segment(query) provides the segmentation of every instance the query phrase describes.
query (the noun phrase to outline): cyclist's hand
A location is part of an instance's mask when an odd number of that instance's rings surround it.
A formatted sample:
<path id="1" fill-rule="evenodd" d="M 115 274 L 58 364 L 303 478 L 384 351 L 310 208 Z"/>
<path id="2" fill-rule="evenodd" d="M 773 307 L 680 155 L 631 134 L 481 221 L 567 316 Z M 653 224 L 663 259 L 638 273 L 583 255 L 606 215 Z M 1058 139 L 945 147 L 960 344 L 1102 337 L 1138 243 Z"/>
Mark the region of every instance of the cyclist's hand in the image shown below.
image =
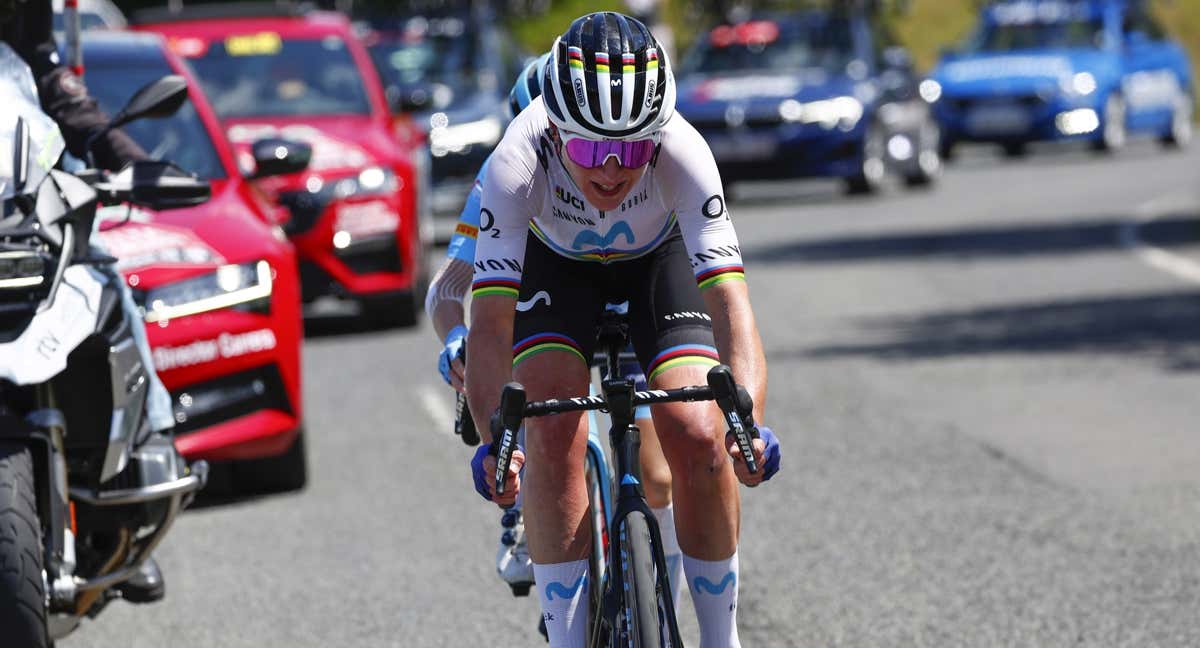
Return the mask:
<path id="1" fill-rule="evenodd" d="M 439 356 L 438 368 L 441 375 L 446 382 L 460 392 L 465 394 L 465 366 L 460 356 L 460 352 L 464 344 L 468 331 L 467 327 L 460 324 L 449 331 L 445 339 L 443 348 Z"/>
<path id="2" fill-rule="evenodd" d="M 523 449 L 519 446 L 514 449 L 505 486 L 505 493 L 497 499 L 495 492 L 495 474 L 497 461 L 490 444 L 483 444 L 476 451 L 471 465 L 475 489 L 485 500 L 492 501 L 502 508 L 509 508 L 515 505 L 520 488 L 520 478 L 519 474 L 525 460 Z"/>
<path id="3" fill-rule="evenodd" d="M 740 482 L 750 487 L 754 487 L 765 481 L 769 480 L 779 470 L 781 455 L 779 441 L 770 428 L 762 425 L 758 426 L 760 437 L 752 440 L 751 444 L 753 449 L 758 471 L 751 474 L 741 454 L 740 449 L 732 435 L 726 435 L 727 451 L 732 458 L 736 475 Z"/>

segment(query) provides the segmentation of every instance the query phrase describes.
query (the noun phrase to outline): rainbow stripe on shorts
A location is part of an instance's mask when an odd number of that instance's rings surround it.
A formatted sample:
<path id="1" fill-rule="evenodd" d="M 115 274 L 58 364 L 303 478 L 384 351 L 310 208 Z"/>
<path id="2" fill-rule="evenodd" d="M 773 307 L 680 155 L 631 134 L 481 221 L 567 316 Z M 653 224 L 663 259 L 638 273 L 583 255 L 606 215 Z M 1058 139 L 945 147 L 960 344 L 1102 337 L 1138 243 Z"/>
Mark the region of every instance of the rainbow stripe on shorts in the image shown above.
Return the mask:
<path id="1" fill-rule="evenodd" d="M 693 344 L 685 344 L 671 347 L 660 352 L 652 361 L 647 369 L 647 383 L 652 382 L 660 373 L 674 367 L 694 365 L 707 367 L 711 367 L 719 364 L 719 358 L 717 350 L 712 346 Z"/>
<path id="2" fill-rule="evenodd" d="M 530 336 L 513 345 L 513 366 L 516 367 L 520 363 L 542 352 L 554 350 L 566 351 L 575 355 L 586 365 L 588 364 L 579 345 L 572 339 L 565 335 L 554 333 L 544 333 Z"/>

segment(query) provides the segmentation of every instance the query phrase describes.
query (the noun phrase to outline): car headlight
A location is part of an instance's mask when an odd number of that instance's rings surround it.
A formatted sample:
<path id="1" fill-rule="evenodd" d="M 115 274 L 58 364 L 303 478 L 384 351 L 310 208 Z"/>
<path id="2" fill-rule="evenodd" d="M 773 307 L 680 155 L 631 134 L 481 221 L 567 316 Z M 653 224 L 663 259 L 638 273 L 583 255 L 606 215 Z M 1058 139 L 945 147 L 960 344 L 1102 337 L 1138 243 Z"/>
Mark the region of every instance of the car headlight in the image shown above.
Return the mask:
<path id="1" fill-rule="evenodd" d="M 458 153 L 473 145 L 493 146 L 498 142 L 503 133 L 503 126 L 497 117 L 492 116 L 481 120 L 454 125 L 436 125 L 429 131 L 429 138 L 431 153 L 438 158 L 450 153 Z"/>
<path id="2" fill-rule="evenodd" d="M 383 167 L 373 166 L 364 169 L 356 176 L 347 177 L 332 181 L 332 193 L 335 199 L 340 199 L 355 196 L 355 197 L 391 194 L 395 192 L 399 185 L 397 177 L 391 170 Z M 317 194 L 323 186 L 316 184 Z"/>
<path id="3" fill-rule="evenodd" d="M 272 269 L 266 260 L 255 262 L 225 265 L 210 273 L 157 287 L 146 292 L 144 303 L 145 321 L 149 323 L 162 322 L 175 318 L 228 308 L 268 299 L 272 292 Z"/>
<path id="4" fill-rule="evenodd" d="M 863 104 L 853 97 L 841 96 L 831 99 L 803 103 L 793 99 L 784 100 L 779 107 L 780 116 L 786 121 L 810 124 L 815 123 L 828 130 L 837 127 L 847 130 L 852 129 L 863 116 Z"/>
<path id="5" fill-rule="evenodd" d="M 1079 72 L 1070 77 L 1064 77 L 1060 84 L 1062 90 L 1069 94 L 1077 96 L 1087 96 L 1095 92 L 1098 86 L 1096 78 L 1090 72 Z"/>
<path id="6" fill-rule="evenodd" d="M 943 90 L 941 84 L 935 80 L 931 79 L 925 79 L 919 84 L 918 89 L 919 94 L 926 102 L 931 104 L 936 102 L 941 98 Z"/>
<path id="7" fill-rule="evenodd" d="M 46 269 L 46 264 L 43 258 L 35 252 L 17 251 L 0 252 L 0 289 L 8 289 L 23 288 L 40 285 L 45 281 Z"/>

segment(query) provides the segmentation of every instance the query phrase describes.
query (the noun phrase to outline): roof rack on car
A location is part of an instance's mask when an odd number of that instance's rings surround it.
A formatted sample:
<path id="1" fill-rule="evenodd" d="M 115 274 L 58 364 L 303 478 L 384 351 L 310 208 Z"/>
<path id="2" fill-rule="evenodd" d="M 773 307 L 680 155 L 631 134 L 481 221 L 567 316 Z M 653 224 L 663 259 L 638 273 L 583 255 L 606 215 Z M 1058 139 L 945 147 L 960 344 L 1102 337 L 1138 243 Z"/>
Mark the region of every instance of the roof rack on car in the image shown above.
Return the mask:
<path id="1" fill-rule="evenodd" d="M 212 19 L 245 18 L 299 17 L 318 9 L 309 2 L 269 1 L 260 2 L 229 2 L 184 4 L 172 2 L 166 6 L 142 9 L 132 12 L 129 22 L 137 24 L 161 23 Z"/>

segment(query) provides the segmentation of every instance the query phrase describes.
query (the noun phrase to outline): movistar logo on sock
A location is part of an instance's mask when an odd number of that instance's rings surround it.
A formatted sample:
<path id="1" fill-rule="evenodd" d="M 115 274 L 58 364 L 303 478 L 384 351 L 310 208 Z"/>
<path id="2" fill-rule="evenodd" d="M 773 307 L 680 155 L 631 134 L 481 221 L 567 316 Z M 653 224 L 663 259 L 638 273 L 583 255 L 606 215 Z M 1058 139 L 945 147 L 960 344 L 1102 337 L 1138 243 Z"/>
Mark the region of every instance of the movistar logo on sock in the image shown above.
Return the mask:
<path id="1" fill-rule="evenodd" d="M 700 593 L 702 590 L 711 595 L 720 595 L 730 586 L 736 584 L 736 575 L 731 571 L 716 584 L 702 576 L 694 578 L 693 588 L 696 593 Z"/>
<path id="2" fill-rule="evenodd" d="M 583 592 L 587 593 L 587 574 L 583 573 L 572 585 L 568 586 L 560 582 L 553 582 L 546 585 L 544 590 L 547 601 L 553 601 L 556 595 L 561 599 L 572 599 L 580 589 L 582 587 Z"/>

